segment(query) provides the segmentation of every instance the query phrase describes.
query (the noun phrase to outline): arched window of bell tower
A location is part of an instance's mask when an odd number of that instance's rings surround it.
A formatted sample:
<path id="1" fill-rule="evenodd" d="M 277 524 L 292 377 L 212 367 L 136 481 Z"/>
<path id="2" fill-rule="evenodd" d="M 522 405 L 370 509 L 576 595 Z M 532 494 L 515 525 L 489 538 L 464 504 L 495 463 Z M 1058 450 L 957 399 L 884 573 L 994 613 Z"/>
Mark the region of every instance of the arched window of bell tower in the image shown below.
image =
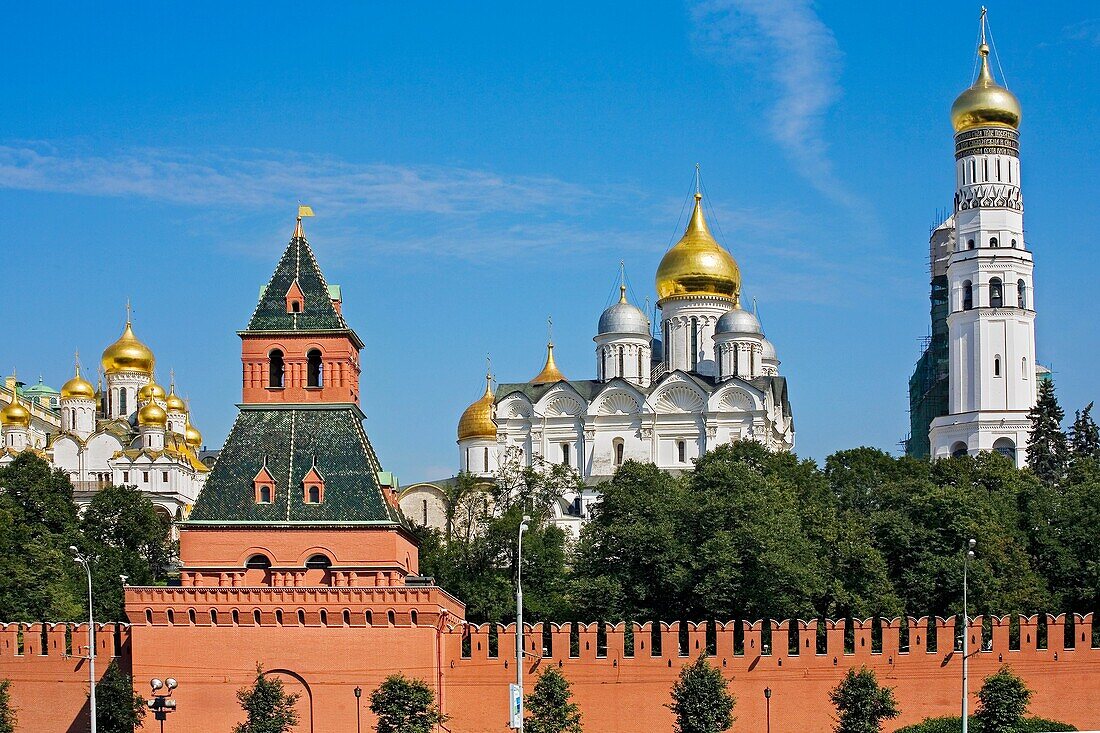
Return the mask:
<path id="1" fill-rule="evenodd" d="M 991 237 L 989 241 L 989 246 L 995 248 L 999 247 L 998 237 Z"/>
<path id="2" fill-rule="evenodd" d="M 621 378 L 625 377 L 624 349 L 621 345 L 618 349 L 618 369 L 617 376 Z"/>
<path id="3" fill-rule="evenodd" d="M 118 396 L 119 410 L 120 414 L 124 416 L 128 414 L 128 398 L 127 391 L 124 387 L 118 390 Z"/>
<path id="4" fill-rule="evenodd" d="M 1002 281 L 998 278 L 991 278 L 989 286 L 990 290 L 989 295 L 990 302 L 989 303 L 991 308 L 999 308 L 1003 307 L 1003 286 Z"/>
<path id="5" fill-rule="evenodd" d="M 322 356 L 320 350 L 314 349 L 307 352 L 307 387 L 323 387 L 324 378 Z"/>
<path id="6" fill-rule="evenodd" d="M 967 242 L 967 250 L 971 250 L 975 249 L 975 240 L 971 239 L 970 238 Z"/>
<path id="7" fill-rule="evenodd" d="M 973 290 L 972 283 L 968 280 L 963 282 L 962 289 L 962 310 L 967 311 L 973 309 Z"/>
<path id="8" fill-rule="evenodd" d="M 278 349 L 273 349 L 269 354 L 269 375 L 268 388 L 282 388 L 285 386 L 284 381 L 285 369 L 283 352 Z"/>
<path id="9" fill-rule="evenodd" d="M 1025 309 L 1027 308 L 1027 301 L 1026 284 L 1024 280 L 1020 279 L 1017 283 L 1018 308 Z"/>
<path id="10" fill-rule="evenodd" d="M 994 373 L 994 377 L 1001 377 L 1001 359 L 1000 355 L 994 356 L 994 367 L 993 369 Z"/>
<path id="11" fill-rule="evenodd" d="M 692 317 L 690 322 L 691 326 L 690 343 L 690 349 L 691 351 L 689 360 L 691 371 L 696 371 L 698 366 L 698 318 Z"/>

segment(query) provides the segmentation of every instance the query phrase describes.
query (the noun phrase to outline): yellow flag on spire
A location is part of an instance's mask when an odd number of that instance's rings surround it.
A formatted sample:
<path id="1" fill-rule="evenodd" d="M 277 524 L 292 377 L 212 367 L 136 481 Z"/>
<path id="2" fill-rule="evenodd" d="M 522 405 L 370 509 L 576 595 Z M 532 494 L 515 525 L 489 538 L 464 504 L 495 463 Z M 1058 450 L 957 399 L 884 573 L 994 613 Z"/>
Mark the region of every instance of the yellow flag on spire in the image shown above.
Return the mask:
<path id="1" fill-rule="evenodd" d="M 314 213 L 311 207 L 307 205 L 298 205 L 298 217 L 313 217 Z"/>

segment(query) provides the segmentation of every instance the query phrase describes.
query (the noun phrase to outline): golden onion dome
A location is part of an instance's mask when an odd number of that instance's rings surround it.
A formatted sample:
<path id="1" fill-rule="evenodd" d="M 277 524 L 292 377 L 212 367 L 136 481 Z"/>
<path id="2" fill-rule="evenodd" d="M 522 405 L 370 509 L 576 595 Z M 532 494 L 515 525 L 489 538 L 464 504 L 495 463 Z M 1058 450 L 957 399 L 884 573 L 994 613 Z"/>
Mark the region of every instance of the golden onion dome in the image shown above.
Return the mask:
<path id="1" fill-rule="evenodd" d="M 202 433 L 189 422 L 188 423 L 185 430 L 185 443 L 194 450 L 199 450 L 202 445 Z"/>
<path id="2" fill-rule="evenodd" d="M 13 388 L 13 394 L 12 401 L 0 411 L 0 424 L 5 427 L 24 428 L 29 427 L 32 417 L 31 412 L 19 401 L 17 386 Z"/>
<path id="3" fill-rule="evenodd" d="M 79 399 L 95 399 L 96 395 L 96 391 L 92 384 L 83 378 L 80 371 L 79 364 L 76 364 L 74 377 L 63 384 L 61 389 L 60 396 L 60 400 Z"/>
<path id="4" fill-rule="evenodd" d="M 981 60 L 980 72 L 974 84 L 959 95 L 954 102 L 951 109 L 951 121 L 956 133 L 982 127 L 997 127 L 1018 129 L 1021 120 L 1022 112 L 1019 101 L 1011 91 L 996 83 L 989 67 L 988 57 L 990 49 L 986 43 L 982 42 L 978 50 Z"/>
<path id="5" fill-rule="evenodd" d="M 476 438 L 496 439 L 497 433 L 497 427 L 493 419 L 494 397 L 491 385 L 491 375 L 486 374 L 486 388 L 483 396 L 467 407 L 460 418 L 457 431 L 457 436 L 459 441 Z"/>
<path id="6" fill-rule="evenodd" d="M 126 371 L 132 371 L 152 375 L 155 363 L 155 359 L 151 350 L 136 338 L 128 319 L 124 331 L 118 340 L 105 349 L 102 356 L 102 366 L 105 373 L 110 374 Z"/>
<path id="7" fill-rule="evenodd" d="M 158 384 L 152 380 L 138 390 L 138 398 L 139 402 L 146 402 L 150 400 L 165 400 L 166 396 L 165 390 Z"/>
<path id="8" fill-rule="evenodd" d="M 174 385 L 166 398 L 166 407 L 167 411 L 172 412 L 187 413 L 186 402 L 176 394 Z"/>
<path id="9" fill-rule="evenodd" d="M 696 193 L 693 213 L 683 236 L 663 257 L 656 274 L 656 288 L 659 300 L 677 296 L 700 295 L 714 295 L 736 300 L 740 292 L 741 278 L 738 266 L 731 254 L 720 246 L 709 231 L 703 212 L 700 193 Z"/>
<path id="10" fill-rule="evenodd" d="M 531 384 L 550 384 L 567 379 L 557 366 L 553 354 L 554 344 L 551 342 L 547 344 L 547 356 L 544 366 L 538 375 L 531 380 Z"/>
<path id="11" fill-rule="evenodd" d="M 166 425 L 167 419 L 167 415 L 164 409 L 159 406 L 156 402 L 150 401 L 137 412 L 137 422 L 140 427 L 157 427 L 162 428 Z"/>

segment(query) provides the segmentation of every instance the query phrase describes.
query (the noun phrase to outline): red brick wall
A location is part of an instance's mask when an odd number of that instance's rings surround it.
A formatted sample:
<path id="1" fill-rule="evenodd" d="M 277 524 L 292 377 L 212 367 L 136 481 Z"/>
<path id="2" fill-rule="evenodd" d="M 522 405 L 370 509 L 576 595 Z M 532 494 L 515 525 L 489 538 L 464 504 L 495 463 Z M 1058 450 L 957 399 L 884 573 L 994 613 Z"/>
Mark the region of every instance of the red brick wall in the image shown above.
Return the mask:
<path id="1" fill-rule="evenodd" d="M 362 687 L 361 730 L 370 731 L 369 692 L 387 675 L 397 671 L 427 680 L 438 693 L 453 733 L 505 733 L 507 720 L 507 684 L 514 680 L 514 627 L 500 627 L 495 658 L 489 656 L 489 627 L 470 627 L 470 657 L 463 658 L 461 605 L 434 589 L 369 588 L 325 589 L 138 589 L 128 589 L 128 610 L 138 625 L 121 631 L 124 642 L 131 640 L 133 669 L 141 693 L 148 677 L 176 676 L 179 708 L 166 725 L 166 731 L 228 731 L 242 716 L 234 694 L 250 682 L 257 660 L 284 679 L 289 689 L 302 694 L 300 731 L 355 731 L 355 685 Z M 886 726 L 887 731 L 929 716 L 958 714 L 961 656 L 952 650 L 953 624 L 937 620 L 938 651 L 927 652 L 926 620 L 910 620 L 910 650 L 899 651 L 897 622 L 882 624 L 882 652 L 872 653 L 872 624 L 855 622 L 853 654 L 845 654 L 843 622 L 829 623 L 827 654 L 817 654 L 815 623 L 801 624 L 798 655 L 788 655 L 786 622 L 774 625 L 772 653 L 763 655 L 760 624 L 745 628 L 743 654 L 735 654 L 733 624 L 717 625 L 715 665 L 723 670 L 737 699 L 735 730 L 760 730 L 765 710 L 764 687 L 771 687 L 772 730 L 822 733 L 831 730 L 834 714 L 826 695 L 849 668 L 864 664 L 875 670 L 881 682 L 894 688 L 903 716 Z M 669 689 L 683 665 L 706 647 L 705 624 L 690 625 L 688 655 L 680 657 L 678 625 L 662 624 L 662 655 L 652 657 L 649 624 L 636 627 L 634 658 L 624 656 L 623 626 L 607 626 L 606 656 L 598 656 L 596 623 L 579 626 L 579 657 L 570 658 L 570 625 L 553 626 L 553 656 L 531 656 L 526 663 L 527 686 L 545 665 L 557 664 L 573 683 L 575 698 L 585 717 L 586 730 L 607 733 L 670 732 Z M 1082 729 L 1100 729 L 1100 649 L 1091 648 L 1091 616 L 1077 617 L 1074 649 L 1063 647 L 1063 618 L 1050 617 L 1047 648 L 1038 650 L 1035 619 L 1020 619 L 1020 650 L 1009 650 L 1009 619 L 994 619 L 991 649 L 973 653 L 970 666 L 972 695 L 985 677 L 1006 662 L 1035 690 L 1031 713 L 1070 722 Z M 23 731 L 77 731 L 86 694 L 86 669 L 81 661 L 58 654 L 38 655 L 36 626 L 24 631 L 24 655 L 16 658 L 14 626 L 0 629 L 0 678 L 12 679 Z M 524 635 L 528 655 L 542 655 L 542 625 L 534 624 Z M 112 633 L 103 633 L 98 644 L 104 662 L 111 653 Z M 973 648 L 981 648 L 981 618 L 972 623 Z M 50 631 L 50 641 L 64 651 L 64 629 Z M 351 626 L 343 625 L 342 608 L 355 607 Z M 263 606 L 262 625 L 254 626 L 252 608 Z M 175 625 L 167 625 L 164 607 L 175 607 Z M 188 623 L 187 604 L 197 607 L 196 625 Z M 220 608 L 218 626 L 211 625 L 208 608 Z M 361 610 L 373 608 L 373 626 L 365 625 Z M 153 624 L 145 623 L 145 607 L 156 607 Z M 283 608 L 284 624 L 275 625 L 273 608 Z M 306 610 L 306 625 L 298 626 L 297 608 Z M 386 608 L 396 609 L 393 626 L 387 621 Z M 327 608 L 327 626 L 321 626 L 320 608 Z M 233 607 L 240 609 L 237 626 L 230 615 Z M 80 630 L 73 637 L 74 646 L 84 643 Z M 410 611 L 419 610 L 416 626 L 412 624 Z"/>

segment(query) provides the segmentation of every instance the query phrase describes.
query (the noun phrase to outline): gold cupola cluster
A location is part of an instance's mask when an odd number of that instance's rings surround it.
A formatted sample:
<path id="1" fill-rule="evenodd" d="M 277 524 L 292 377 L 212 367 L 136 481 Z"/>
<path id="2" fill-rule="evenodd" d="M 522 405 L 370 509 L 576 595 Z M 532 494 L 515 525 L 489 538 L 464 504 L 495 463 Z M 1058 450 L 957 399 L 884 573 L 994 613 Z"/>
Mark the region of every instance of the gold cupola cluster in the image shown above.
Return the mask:
<path id="1" fill-rule="evenodd" d="M 737 263 L 727 250 L 719 245 L 711 233 L 704 216 L 701 193 L 696 192 L 693 211 L 684 235 L 663 257 L 656 273 L 656 289 L 659 300 L 681 296 L 713 295 L 737 301 L 741 286 L 741 276 Z"/>
<path id="2" fill-rule="evenodd" d="M 167 421 L 167 412 L 154 401 L 150 400 L 137 412 L 137 422 L 140 427 L 150 427 L 163 429 L 166 425 Z"/>
<path id="3" fill-rule="evenodd" d="M 985 40 L 985 15 L 983 10 L 981 21 L 981 39 L 978 49 L 980 60 L 980 68 L 978 76 L 974 83 L 957 97 L 951 108 L 951 121 L 956 133 L 984 127 L 998 127 L 1018 130 L 1022 114 L 1020 103 L 1013 93 L 996 82 L 990 69 L 989 60 L 990 47 Z"/>
<path id="4" fill-rule="evenodd" d="M 133 331 L 131 322 L 128 318 L 124 330 L 119 339 L 105 349 L 102 355 L 101 363 L 104 373 L 108 375 L 124 372 L 135 372 L 146 375 L 151 376 L 155 366 L 155 358 L 152 351 L 136 337 Z"/>
<path id="5" fill-rule="evenodd" d="M 497 435 L 497 427 L 493 419 L 494 395 L 493 395 L 491 374 L 486 374 L 486 385 L 484 395 L 467 407 L 461 416 L 458 424 L 457 435 L 459 441 L 476 438 L 495 439 Z"/>

